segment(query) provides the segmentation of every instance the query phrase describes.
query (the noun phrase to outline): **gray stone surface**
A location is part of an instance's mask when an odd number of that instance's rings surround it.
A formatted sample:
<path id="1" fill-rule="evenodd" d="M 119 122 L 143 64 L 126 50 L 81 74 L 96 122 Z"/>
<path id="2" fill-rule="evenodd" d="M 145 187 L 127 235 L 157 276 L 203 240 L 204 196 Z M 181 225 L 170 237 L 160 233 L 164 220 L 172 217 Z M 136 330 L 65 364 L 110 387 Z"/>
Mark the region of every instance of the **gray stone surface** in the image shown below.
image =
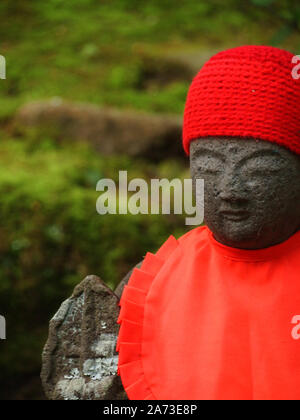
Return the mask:
<path id="1" fill-rule="evenodd" d="M 89 276 L 76 287 L 71 297 L 65 301 L 50 322 L 49 335 L 42 357 L 43 361 L 41 376 L 44 389 L 48 399 L 59 399 L 68 400 L 89 399 L 93 400 L 104 399 L 122 399 L 126 398 L 120 379 L 117 374 L 118 356 L 116 352 L 116 343 L 118 331 L 117 317 L 119 313 L 118 298 L 97 276 Z"/>
<path id="2" fill-rule="evenodd" d="M 300 226 L 300 157 L 286 148 L 267 141 L 251 139 L 229 138 L 202 138 L 192 142 L 190 146 L 190 163 L 191 173 L 194 183 L 197 178 L 205 180 L 205 222 L 219 242 L 236 248 L 255 249 L 265 248 L 283 242 L 299 230 Z"/>
<path id="3" fill-rule="evenodd" d="M 136 157 L 145 157 L 149 159 L 161 159 L 173 156 L 183 158 L 181 146 L 182 126 L 182 118 L 178 116 L 166 115 L 156 115 L 131 111 L 123 111 L 107 108 L 101 108 L 97 106 L 88 104 L 77 104 L 63 101 L 58 98 L 49 101 L 29 103 L 19 109 L 14 122 L 14 130 L 18 133 L 28 129 L 37 131 L 41 135 L 46 134 L 60 142 L 85 141 L 92 145 L 96 151 L 104 155 L 119 154 Z"/>

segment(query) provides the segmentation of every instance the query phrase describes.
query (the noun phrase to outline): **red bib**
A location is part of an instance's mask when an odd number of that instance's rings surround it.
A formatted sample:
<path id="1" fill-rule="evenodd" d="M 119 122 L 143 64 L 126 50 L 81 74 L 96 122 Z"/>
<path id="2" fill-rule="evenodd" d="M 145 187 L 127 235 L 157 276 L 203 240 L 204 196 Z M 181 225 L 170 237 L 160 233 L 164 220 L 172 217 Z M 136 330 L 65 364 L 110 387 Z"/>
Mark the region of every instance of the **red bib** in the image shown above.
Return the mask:
<path id="1" fill-rule="evenodd" d="M 178 240 L 171 236 L 156 254 L 147 253 L 140 270 L 135 268 L 122 296 L 119 321 L 121 325 L 117 345 L 119 353 L 119 373 L 129 399 L 208 399 L 212 400 L 221 399 L 300 399 L 300 231 L 283 243 L 266 249 L 250 251 L 231 248 L 218 243 L 206 227 L 199 227 L 192 230 Z"/>

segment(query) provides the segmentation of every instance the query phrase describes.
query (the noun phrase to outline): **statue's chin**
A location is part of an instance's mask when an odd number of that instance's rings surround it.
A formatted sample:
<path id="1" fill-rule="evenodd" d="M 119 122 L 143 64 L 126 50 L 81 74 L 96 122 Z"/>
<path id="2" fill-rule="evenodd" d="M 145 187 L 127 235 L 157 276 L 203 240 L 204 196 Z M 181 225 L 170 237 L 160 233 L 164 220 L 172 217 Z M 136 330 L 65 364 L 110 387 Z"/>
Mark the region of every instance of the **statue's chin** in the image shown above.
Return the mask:
<path id="1" fill-rule="evenodd" d="M 242 220 L 226 220 L 219 225 L 215 225 L 208 222 L 207 221 L 207 225 L 212 232 L 215 239 L 219 242 L 223 244 L 234 248 L 245 249 L 259 249 L 267 247 L 269 242 L 271 243 L 272 239 L 265 234 L 264 230 L 261 226 L 257 226 L 248 223 Z"/>
<path id="2" fill-rule="evenodd" d="M 276 224 L 272 223 L 268 224 L 257 220 L 254 224 L 251 220 L 245 221 L 230 221 L 226 220 L 226 222 L 222 221 L 222 223 L 212 223 L 209 221 L 205 222 L 212 232 L 215 239 L 219 242 L 227 246 L 239 249 L 262 249 L 277 245 L 287 240 L 298 231 L 297 226 L 293 227 L 292 223 L 285 223 L 282 221 Z M 287 220 L 291 220 L 288 217 Z"/>

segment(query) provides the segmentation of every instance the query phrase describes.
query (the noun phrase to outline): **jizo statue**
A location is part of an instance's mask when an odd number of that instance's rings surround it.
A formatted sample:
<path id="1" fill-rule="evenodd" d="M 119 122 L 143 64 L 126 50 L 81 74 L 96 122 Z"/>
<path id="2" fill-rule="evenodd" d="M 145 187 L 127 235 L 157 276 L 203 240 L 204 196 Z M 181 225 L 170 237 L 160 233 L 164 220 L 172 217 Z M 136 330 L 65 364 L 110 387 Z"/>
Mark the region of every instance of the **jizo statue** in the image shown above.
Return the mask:
<path id="1" fill-rule="evenodd" d="M 257 249 L 266 248 L 283 242 L 300 229 L 300 156 L 279 145 L 257 139 L 221 138 L 205 138 L 191 143 L 190 150 L 190 165 L 192 179 L 201 178 L 205 180 L 205 222 L 219 242 L 234 248 L 251 249 Z"/>
<path id="2" fill-rule="evenodd" d="M 219 53 L 209 60 L 194 79 L 188 94 L 184 117 L 183 146 L 190 159 L 191 179 L 205 179 L 205 226 L 194 228 L 177 240 L 171 235 L 155 254 L 149 253 L 125 278 L 113 293 L 95 276 L 89 277 L 76 288 L 72 297 L 65 302 L 50 323 L 49 338 L 43 354 L 42 380 L 48 397 L 55 399 L 230 399 L 300 399 L 300 393 L 300 148 L 300 83 L 291 76 L 293 54 L 276 48 L 251 46 L 236 48 Z"/>

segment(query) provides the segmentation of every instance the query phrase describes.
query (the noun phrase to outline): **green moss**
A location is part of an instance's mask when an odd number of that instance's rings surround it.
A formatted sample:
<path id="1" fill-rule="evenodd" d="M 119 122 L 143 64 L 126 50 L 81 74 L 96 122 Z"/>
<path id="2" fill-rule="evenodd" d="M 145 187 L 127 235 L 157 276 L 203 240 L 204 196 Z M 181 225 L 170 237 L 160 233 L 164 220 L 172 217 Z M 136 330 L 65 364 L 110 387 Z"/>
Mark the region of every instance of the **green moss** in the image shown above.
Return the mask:
<path id="1" fill-rule="evenodd" d="M 1 1 L 0 53 L 7 57 L 7 80 L 0 83 L 1 106 L 0 117 L 13 113 L 14 103 L 56 96 L 61 96 L 68 99 L 142 109 L 157 112 L 182 112 L 188 83 L 156 85 L 146 89 L 141 89 L 141 78 L 143 74 L 140 57 L 154 51 L 163 61 L 171 48 L 177 52 L 184 51 L 192 46 L 196 49 L 212 49 L 238 44 L 273 43 L 279 46 L 288 46 L 296 51 L 300 44 L 299 33 L 299 9 L 297 5 L 287 0 L 254 1 L 244 4 L 236 0 L 227 1 L 215 0 L 209 2 L 202 0 L 170 1 L 154 0 L 145 2 L 129 0 L 111 0 L 107 1 L 87 0 L 74 0 L 70 2 L 51 0 L 44 2 L 36 0 Z"/>
<path id="2" fill-rule="evenodd" d="M 0 251 L 1 255 L 0 274 L 0 312 L 6 316 L 8 340 L 2 344 L 0 366 L 2 378 L 17 373 L 22 375 L 39 369 L 42 346 L 46 337 L 48 321 L 76 284 L 89 274 L 97 274 L 112 287 L 149 251 L 154 251 L 173 233 L 182 234 L 185 229 L 182 217 L 168 216 L 97 215 L 95 206 L 99 193 L 94 189 L 99 178 L 111 178 L 118 182 L 118 170 L 128 170 L 129 178 L 140 177 L 148 178 L 149 174 L 162 172 L 165 176 L 169 167 L 167 163 L 158 168 L 144 161 L 133 160 L 126 157 L 99 157 L 86 146 L 78 144 L 57 147 L 49 140 L 38 145 L 34 142 L 11 139 L 0 143 Z M 170 163 L 170 174 L 180 176 L 184 168 L 179 164 Z"/>

